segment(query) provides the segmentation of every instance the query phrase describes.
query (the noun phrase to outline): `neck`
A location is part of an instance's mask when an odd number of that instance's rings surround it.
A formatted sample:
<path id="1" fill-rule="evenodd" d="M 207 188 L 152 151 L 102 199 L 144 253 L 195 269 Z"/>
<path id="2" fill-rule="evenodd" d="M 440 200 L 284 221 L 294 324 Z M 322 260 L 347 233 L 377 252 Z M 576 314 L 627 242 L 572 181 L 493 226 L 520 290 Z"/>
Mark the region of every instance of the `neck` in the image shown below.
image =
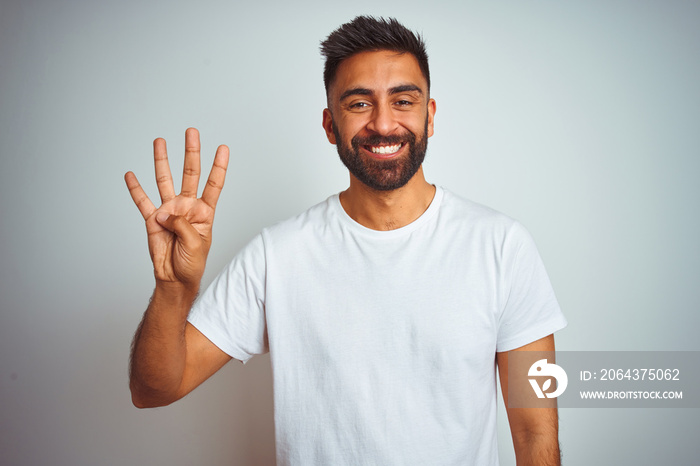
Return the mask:
<path id="1" fill-rule="evenodd" d="M 368 187 L 351 175 L 350 187 L 340 194 L 340 202 L 345 211 L 353 220 L 370 229 L 383 231 L 397 229 L 407 225 L 419 218 L 427 209 L 431 203 L 435 194 L 435 187 L 425 181 L 422 166 L 406 185 L 398 189 L 389 191 L 378 191 Z"/>

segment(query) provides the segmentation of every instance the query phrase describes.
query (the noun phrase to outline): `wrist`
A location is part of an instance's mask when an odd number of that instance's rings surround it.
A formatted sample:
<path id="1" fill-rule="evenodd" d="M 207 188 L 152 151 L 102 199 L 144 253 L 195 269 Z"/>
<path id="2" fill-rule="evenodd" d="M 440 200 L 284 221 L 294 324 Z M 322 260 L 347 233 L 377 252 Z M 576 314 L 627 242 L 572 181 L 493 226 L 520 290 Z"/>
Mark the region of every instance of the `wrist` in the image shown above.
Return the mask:
<path id="1" fill-rule="evenodd" d="M 199 286 L 187 285 L 180 282 L 176 282 L 164 281 L 156 279 L 156 284 L 153 295 L 153 299 L 163 304 L 167 304 L 169 308 L 170 306 L 180 307 L 185 307 L 189 309 L 197 296 L 199 291 Z"/>

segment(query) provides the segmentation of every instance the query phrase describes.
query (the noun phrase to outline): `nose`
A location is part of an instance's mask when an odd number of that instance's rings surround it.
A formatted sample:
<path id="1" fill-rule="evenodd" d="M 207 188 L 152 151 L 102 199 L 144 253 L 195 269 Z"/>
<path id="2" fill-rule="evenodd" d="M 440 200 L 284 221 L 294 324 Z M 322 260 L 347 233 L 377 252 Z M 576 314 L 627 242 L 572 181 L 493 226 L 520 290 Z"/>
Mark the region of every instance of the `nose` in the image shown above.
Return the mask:
<path id="1" fill-rule="evenodd" d="M 389 103 L 379 103 L 374 106 L 372 113 L 371 119 L 366 126 L 368 130 L 381 135 L 390 135 L 398 129 L 399 124 Z"/>

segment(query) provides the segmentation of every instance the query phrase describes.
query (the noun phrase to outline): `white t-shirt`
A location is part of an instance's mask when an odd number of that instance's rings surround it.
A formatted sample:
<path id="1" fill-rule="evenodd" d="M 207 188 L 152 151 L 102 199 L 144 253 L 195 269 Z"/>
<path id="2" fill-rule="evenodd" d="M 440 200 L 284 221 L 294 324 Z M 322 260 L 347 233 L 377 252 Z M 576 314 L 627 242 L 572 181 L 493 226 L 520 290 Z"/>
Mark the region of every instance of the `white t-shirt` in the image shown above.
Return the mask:
<path id="1" fill-rule="evenodd" d="M 277 459 L 279 465 L 498 465 L 496 417 L 496 383 L 495 352 L 514 349 L 553 333 L 566 325 L 532 238 L 518 222 L 488 208 L 460 198 L 438 186 L 431 206 L 415 222 L 393 231 L 376 231 L 363 227 L 348 216 L 335 195 L 298 216 L 263 230 L 233 259 L 194 305 L 188 320 L 222 350 L 243 363 L 254 355 L 270 351 L 274 384 Z"/>

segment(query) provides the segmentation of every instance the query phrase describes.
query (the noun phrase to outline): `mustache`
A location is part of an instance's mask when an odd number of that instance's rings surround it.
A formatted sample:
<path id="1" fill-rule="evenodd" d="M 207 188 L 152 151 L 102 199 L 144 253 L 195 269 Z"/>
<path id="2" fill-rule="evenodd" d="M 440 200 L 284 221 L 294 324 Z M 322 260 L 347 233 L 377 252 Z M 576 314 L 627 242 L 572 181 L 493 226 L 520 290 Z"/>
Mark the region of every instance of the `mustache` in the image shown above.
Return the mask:
<path id="1" fill-rule="evenodd" d="M 407 133 L 400 135 L 385 136 L 376 134 L 365 137 L 356 136 L 352 138 L 351 143 L 353 147 L 357 149 L 360 146 L 365 146 L 370 145 L 374 146 L 379 145 L 393 145 L 403 143 L 413 144 L 416 140 L 416 136 L 411 132 L 407 132 Z"/>

